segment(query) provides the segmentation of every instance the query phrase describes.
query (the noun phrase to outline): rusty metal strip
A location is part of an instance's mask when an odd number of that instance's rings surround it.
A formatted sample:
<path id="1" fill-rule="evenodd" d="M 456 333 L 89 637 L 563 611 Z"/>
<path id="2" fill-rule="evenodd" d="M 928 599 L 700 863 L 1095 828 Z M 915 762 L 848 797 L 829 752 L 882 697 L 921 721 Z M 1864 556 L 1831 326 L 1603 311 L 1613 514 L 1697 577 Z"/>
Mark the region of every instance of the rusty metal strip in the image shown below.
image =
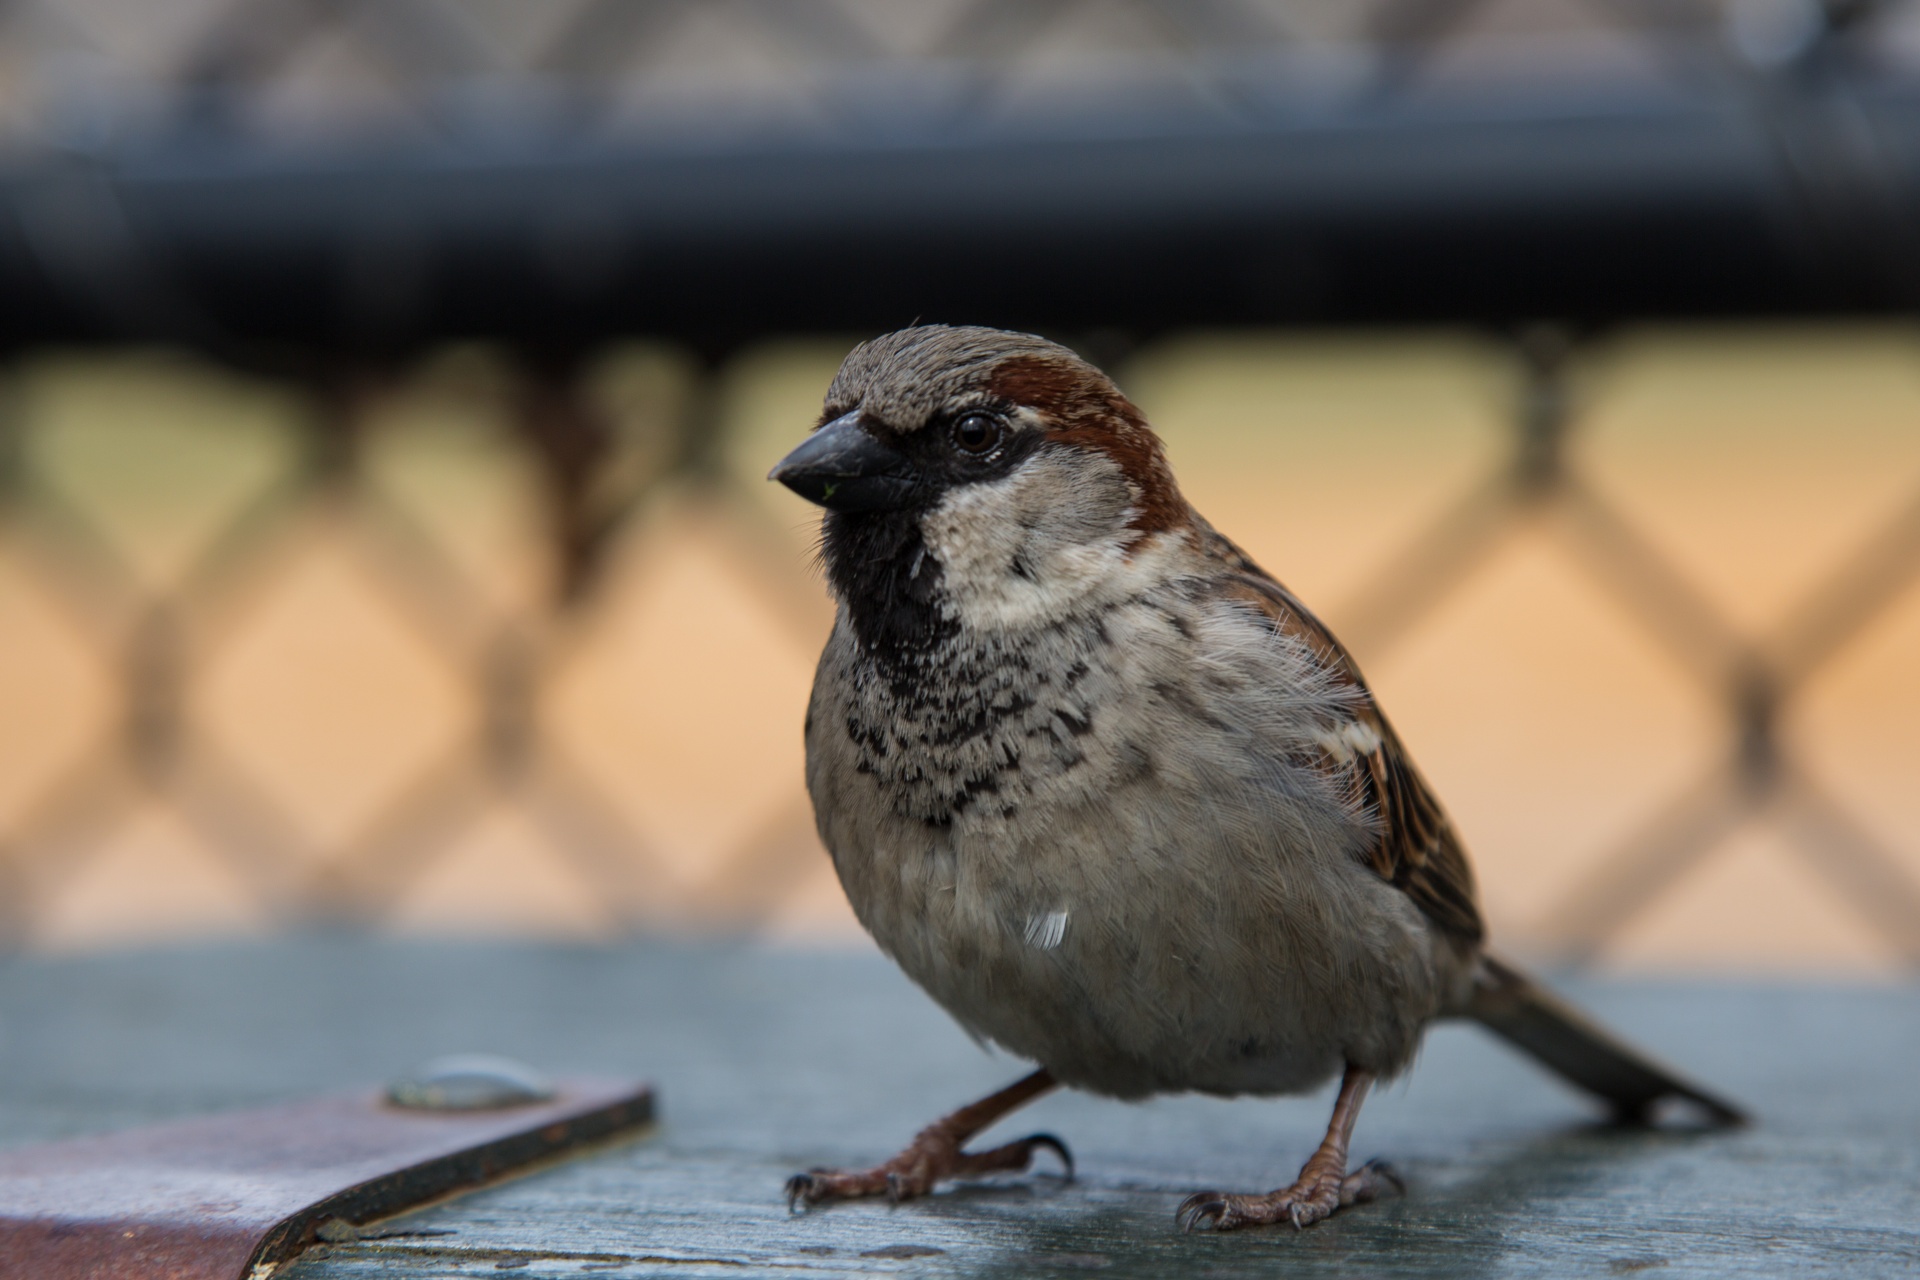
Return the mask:
<path id="1" fill-rule="evenodd" d="M 554 1101 L 485 1111 L 433 1112 L 397 1108 L 372 1093 L 201 1117 L 103 1135 L 0 1152 L 0 1277 L 71 1280 L 266 1280 L 332 1221 L 356 1225 L 487 1183 L 535 1162 L 635 1130 L 653 1119 L 652 1089 L 628 1081 L 562 1080 Z"/>

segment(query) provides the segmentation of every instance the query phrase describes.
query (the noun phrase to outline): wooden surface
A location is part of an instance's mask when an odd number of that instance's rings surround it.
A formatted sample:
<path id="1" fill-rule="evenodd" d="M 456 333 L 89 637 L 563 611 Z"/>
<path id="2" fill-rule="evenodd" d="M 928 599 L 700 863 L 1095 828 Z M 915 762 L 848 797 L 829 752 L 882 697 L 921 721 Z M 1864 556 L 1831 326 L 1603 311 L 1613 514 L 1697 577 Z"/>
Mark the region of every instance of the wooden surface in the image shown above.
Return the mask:
<path id="1" fill-rule="evenodd" d="M 1910 986 L 1578 984 L 1575 994 L 1622 1029 L 1756 1109 L 1759 1127 L 1732 1134 L 1612 1132 L 1591 1127 L 1589 1108 L 1480 1032 L 1440 1027 L 1408 1079 L 1376 1093 L 1359 1125 L 1356 1153 L 1392 1159 L 1411 1184 L 1405 1198 L 1346 1212 L 1319 1228 L 1183 1237 L 1172 1229 L 1173 1207 L 1202 1186 L 1263 1190 L 1288 1179 L 1318 1137 L 1328 1100 L 1161 1099 L 1138 1107 L 1071 1095 L 1043 1100 L 995 1132 L 1055 1131 L 1072 1144 L 1082 1169 L 1072 1184 L 1048 1172 L 955 1189 L 897 1209 L 869 1202 L 790 1218 L 779 1195 L 785 1176 L 807 1165 L 882 1158 L 934 1114 L 1012 1079 L 1022 1064 L 983 1053 L 877 956 L 658 945 L 600 950 L 325 939 L 73 960 L 16 959 L 0 964 L 0 1141 L 9 1144 L 386 1079 L 440 1052 L 506 1052 L 550 1071 L 649 1076 L 659 1087 L 663 1123 L 653 1136 L 386 1224 L 391 1234 L 316 1250 L 276 1280 L 385 1280 L 405 1276 L 1218 1276 L 1915 1275 L 1920 1262 L 1920 992 Z"/>

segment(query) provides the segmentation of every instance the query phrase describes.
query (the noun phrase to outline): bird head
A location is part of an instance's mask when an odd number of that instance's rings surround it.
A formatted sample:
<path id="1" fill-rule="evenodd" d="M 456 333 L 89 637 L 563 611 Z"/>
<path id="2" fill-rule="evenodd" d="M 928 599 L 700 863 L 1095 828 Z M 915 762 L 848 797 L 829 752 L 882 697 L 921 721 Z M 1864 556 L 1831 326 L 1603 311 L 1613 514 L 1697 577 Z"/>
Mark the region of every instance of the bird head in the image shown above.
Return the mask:
<path id="1" fill-rule="evenodd" d="M 769 476 L 831 512 L 854 513 L 936 507 L 956 489 L 1004 482 L 1040 455 L 1099 454 L 1129 486 L 1130 525 L 1143 535 L 1178 524 L 1186 514 L 1159 442 L 1140 413 L 1105 374 L 1065 347 L 1032 335 L 984 328 L 929 325 L 900 330 L 862 344 L 848 355 L 828 390 L 823 413 L 813 433 L 775 467 Z"/>
<path id="2" fill-rule="evenodd" d="M 924 631 L 944 617 L 990 626 L 1056 613 L 1084 594 L 1092 578 L 1131 558 L 1144 542 L 1191 527 L 1192 514 L 1179 492 L 1159 441 L 1138 410 L 1102 372 L 1062 346 L 1031 335 L 983 328 L 926 325 L 890 333 L 856 347 L 834 377 L 815 431 L 775 467 L 770 476 L 826 510 L 822 546 L 830 581 L 855 618 L 917 611 Z"/>

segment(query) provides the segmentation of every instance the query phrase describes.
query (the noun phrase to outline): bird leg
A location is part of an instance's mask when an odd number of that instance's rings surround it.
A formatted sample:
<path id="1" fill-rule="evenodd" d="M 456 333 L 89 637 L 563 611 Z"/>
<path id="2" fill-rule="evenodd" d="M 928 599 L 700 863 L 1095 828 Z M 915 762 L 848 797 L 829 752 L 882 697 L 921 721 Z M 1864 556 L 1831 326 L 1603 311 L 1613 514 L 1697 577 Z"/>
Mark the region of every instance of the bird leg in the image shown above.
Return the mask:
<path id="1" fill-rule="evenodd" d="M 963 1143 L 1010 1112 L 1057 1086 L 1053 1076 L 1044 1067 L 990 1096 L 955 1111 L 921 1130 L 902 1152 L 886 1162 L 867 1170 L 814 1169 L 790 1178 L 785 1189 L 791 1212 L 827 1201 L 881 1195 L 895 1203 L 927 1193 L 943 1179 L 1027 1168 L 1035 1148 L 1050 1148 L 1062 1159 L 1069 1179 L 1074 1171 L 1072 1157 L 1062 1140 L 1044 1132 L 976 1154 L 960 1150 Z"/>
<path id="2" fill-rule="evenodd" d="M 1325 1138 L 1292 1185 L 1262 1196 L 1208 1191 L 1189 1197 L 1178 1209 L 1175 1221 L 1188 1232 L 1203 1227 L 1224 1231 L 1250 1225 L 1290 1222 L 1297 1230 L 1318 1222 L 1343 1207 L 1376 1199 L 1384 1189 L 1402 1190 L 1398 1177 L 1385 1164 L 1373 1160 L 1350 1174 L 1347 1170 L 1350 1139 L 1362 1105 L 1373 1080 L 1373 1074 L 1348 1065 Z"/>

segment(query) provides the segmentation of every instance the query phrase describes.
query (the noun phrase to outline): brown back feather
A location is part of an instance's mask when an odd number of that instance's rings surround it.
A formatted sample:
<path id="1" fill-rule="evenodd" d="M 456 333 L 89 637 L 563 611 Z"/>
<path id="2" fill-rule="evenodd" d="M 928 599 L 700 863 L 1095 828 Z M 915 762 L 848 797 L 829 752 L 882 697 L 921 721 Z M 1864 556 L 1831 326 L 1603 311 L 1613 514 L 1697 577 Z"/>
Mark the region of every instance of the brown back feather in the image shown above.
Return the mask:
<path id="1" fill-rule="evenodd" d="M 1465 943 L 1479 944 L 1486 935 L 1465 850 L 1445 813 L 1374 700 L 1352 658 L 1310 610 L 1227 539 L 1210 528 L 1203 528 L 1203 549 L 1227 569 L 1225 593 L 1270 618 L 1277 631 L 1305 642 L 1337 673 L 1365 694 L 1359 718 L 1377 733 L 1380 746 L 1342 763 L 1329 754 L 1324 759 L 1329 771 L 1346 774 L 1356 794 L 1377 817 L 1381 833 L 1363 859 L 1375 873 L 1407 894 L 1427 917 L 1448 934 Z"/>

